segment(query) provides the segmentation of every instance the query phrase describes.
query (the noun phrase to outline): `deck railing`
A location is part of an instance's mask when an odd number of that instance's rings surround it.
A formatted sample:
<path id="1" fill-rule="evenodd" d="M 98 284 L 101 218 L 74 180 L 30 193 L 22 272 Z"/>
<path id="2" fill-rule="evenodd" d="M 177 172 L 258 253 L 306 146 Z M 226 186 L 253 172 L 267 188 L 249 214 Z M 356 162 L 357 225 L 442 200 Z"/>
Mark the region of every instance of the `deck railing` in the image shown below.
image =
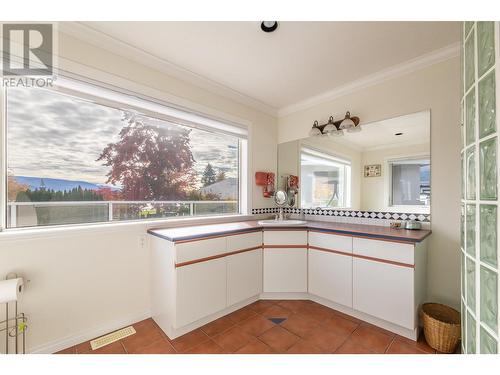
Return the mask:
<path id="1" fill-rule="evenodd" d="M 7 228 L 53 225 L 87 223 L 145 219 L 156 218 L 163 218 L 179 216 L 187 216 L 229 214 L 238 212 L 238 201 L 234 200 L 218 201 L 180 201 L 60 201 L 38 202 L 7 202 Z"/>

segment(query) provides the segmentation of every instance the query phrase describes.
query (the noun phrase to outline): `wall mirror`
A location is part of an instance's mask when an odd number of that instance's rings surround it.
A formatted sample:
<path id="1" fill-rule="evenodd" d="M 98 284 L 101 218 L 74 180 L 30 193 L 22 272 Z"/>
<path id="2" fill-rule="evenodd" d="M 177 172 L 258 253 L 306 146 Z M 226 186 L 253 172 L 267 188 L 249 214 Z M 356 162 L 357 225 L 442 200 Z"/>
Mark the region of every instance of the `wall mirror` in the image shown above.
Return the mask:
<path id="1" fill-rule="evenodd" d="M 431 186 L 430 181 L 431 166 L 430 143 L 430 110 L 415 113 L 362 125 L 362 131 L 354 133 L 344 132 L 344 136 L 321 135 L 278 144 L 278 188 L 294 196 L 293 206 L 303 208 L 321 208 L 414 213 L 430 213 Z M 294 176 L 298 176 L 298 182 L 291 185 L 295 180 Z"/>

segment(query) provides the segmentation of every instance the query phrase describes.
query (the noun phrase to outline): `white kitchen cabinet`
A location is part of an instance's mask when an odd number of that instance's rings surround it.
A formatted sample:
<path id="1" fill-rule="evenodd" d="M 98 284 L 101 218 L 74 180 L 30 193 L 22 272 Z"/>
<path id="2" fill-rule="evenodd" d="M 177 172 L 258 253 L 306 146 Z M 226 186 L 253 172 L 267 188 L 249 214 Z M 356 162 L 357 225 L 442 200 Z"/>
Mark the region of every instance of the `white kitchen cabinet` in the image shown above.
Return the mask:
<path id="1" fill-rule="evenodd" d="M 226 308 L 226 258 L 221 258 L 197 263 L 177 268 L 177 291 L 175 328 L 181 327 L 209 315 Z"/>
<path id="2" fill-rule="evenodd" d="M 223 235 L 213 233 L 204 237 L 171 239 L 175 229 L 155 232 L 151 240 L 152 262 L 152 317 L 172 340 L 260 298 L 307 298 L 414 340 L 418 333 L 418 311 L 426 296 L 426 267 L 427 239 L 416 243 L 397 239 L 392 240 L 340 233 L 326 232 L 320 228 L 304 229 L 275 228 L 259 230 L 252 228 L 249 232 Z"/>
<path id="3" fill-rule="evenodd" d="M 303 293 L 307 292 L 307 231 L 303 230 L 296 230 L 292 231 L 282 230 L 272 230 L 268 231 L 264 231 L 263 240 L 264 244 L 263 263 L 263 291 L 267 293 Z"/>
<path id="4" fill-rule="evenodd" d="M 308 263 L 309 293 L 313 294 L 331 301 L 348 307 L 352 307 L 352 263 L 353 259 L 351 255 L 334 253 L 320 250 L 310 249 Z"/>
<path id="5" fill-rule="evenodd" d="M 307 292 L 307 248 L 264 248 L 264 292 L 302 293 Z"/>
<path id="6" fill-rule="evenodd" d="M 353 253 L 363 256 L 383 260 L 411 265 L 414 265 L 414 257 L 415 251 L 414 244 L 387 241 L 383 240 L 361 238 L 353 237 Z"/>
<path id="7" fill-rule="evenodd" d="M 262 231 L 175 242 L 163 240 L 153 236 L 151 241 L 152 253 L 152 316 L 170 338 L 174 338 L 200 326 L 234 308 L 233 306 L 256 300 L 262 292 Z"/>
<path id="8" fill-rule="evenodd" d="M 284 247 L 288 245 L 298 246 L 302 246 L 307 247 L 308 235 L 306 230 L 265 230 L 263 234 L 263 242 L 265 246 L 279 246 Z"/>
<path id="9" fill-rule="evenodd" d="M 415 313 L 415 309 L 419 307 L 414 305 L 414 269 L 409 267 L 353 257 L 353 307 L 354 309 L 389 322 L 406 328 L 412 330 L 416 329 Z"/>
<path id="10" fill-rule="evenodd" d="M 235 254 L 227 257 L 227 302 L 228 306 L 235 304 L 248 299 L 248 298 L 259 295 L 262 291 L 262 248 L 254 250 Z"/>
<path id="11" fill-rule="evenodd" d="M 308 279 L 308 289 L 309 293 L 341 305 L 352 308 L 352 244 L 353 240 L 352 236 L 337 235 L 330 233 L 315 232 L 311 231 L 309 235 Z"/>
<path id="12" fill-rule="evenodd" d="M 353 237 L 344 235 L 337 235 L 329 233 L 325 233 L 310 231 L 308 241 L 310 247 L 323 249 L 327 249 L 340 252 L 347 253 L 352 253 L 353 243 Z"/>

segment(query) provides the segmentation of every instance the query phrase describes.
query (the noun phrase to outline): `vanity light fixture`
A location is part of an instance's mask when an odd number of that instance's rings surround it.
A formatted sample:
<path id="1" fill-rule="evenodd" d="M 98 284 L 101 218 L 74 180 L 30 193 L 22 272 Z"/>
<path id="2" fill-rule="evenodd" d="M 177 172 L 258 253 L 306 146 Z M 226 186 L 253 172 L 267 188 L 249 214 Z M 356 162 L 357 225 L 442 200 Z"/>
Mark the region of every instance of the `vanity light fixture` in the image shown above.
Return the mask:
<path id="1" fill-rule="evenodd" d="M 344 119 L 340 124 L 340 129 L 344 129 L 346 130 L 355 127 L 354 121 L 350 118 L 350 113 L 351 112 L 347 111 Z"/>
<path id="2" fill-rule="evenodd" d="M 328 134 L 332 133 L 337 132 L 337 129 L 335 125 L 334 124 L 333 116 L 330 116 L 328 122 L 322 130 L 323 134 Z"/>
<path id="3" fill-rule="evenodd" d="M 265 33 L 270 33 L 274 31 L 278 28 L 278 21 L 262 21 L 261 23 L 261 27 L 262 31 L 267 32 Z"/>
<path id="4" fill-rule="evenodd" d="M 324 135 L 333 136 L 340 136 L 344 135 L 344 130 L 352 133 L 361 131 L 361 126 L 359 123 L 360 121 L 358 117 L 351 117 L 349 110 L 343 119 L 335 122 L 333 116 L 330 116 L 328 122 L 324 124 L 319 125 L 318 121 L 314 121 L 313 126 L 309 132 L 309 136 L 320 136 Z"/>
<path id="5" fill-rule="evenodd" d="M 323 134 L 320 128 L 319 129 L 319 125 L 318 121 L 314 121 L 313 126 L 310 131 L 309 134 L 309 136 L 319 136 Z"/>

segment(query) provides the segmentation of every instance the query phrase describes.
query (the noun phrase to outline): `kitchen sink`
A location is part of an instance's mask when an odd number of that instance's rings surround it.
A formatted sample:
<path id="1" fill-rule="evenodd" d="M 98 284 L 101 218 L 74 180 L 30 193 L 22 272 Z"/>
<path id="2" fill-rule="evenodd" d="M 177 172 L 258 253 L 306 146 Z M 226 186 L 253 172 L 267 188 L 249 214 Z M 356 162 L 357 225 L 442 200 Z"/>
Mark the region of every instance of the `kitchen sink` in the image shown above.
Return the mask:
<path id="1" fill-rule="evenodd" d="M 308 222 L 301 220 L 278 220 L 273 219 L 269 220 L 262 220 L 258 221 L 258 224 L 264 226 L 298 226 L 306 224 Z"/>

